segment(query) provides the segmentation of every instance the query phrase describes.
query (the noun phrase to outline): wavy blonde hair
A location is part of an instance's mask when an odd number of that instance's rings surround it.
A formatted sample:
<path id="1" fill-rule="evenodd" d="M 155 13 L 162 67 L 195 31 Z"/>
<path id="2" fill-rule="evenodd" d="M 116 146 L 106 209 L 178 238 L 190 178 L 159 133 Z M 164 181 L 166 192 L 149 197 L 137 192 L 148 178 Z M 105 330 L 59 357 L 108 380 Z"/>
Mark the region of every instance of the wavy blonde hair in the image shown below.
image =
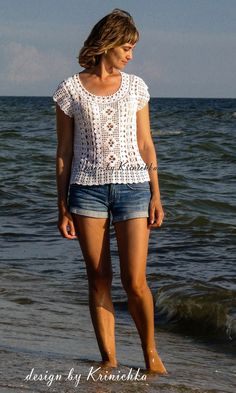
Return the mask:
<path id="1" fill-rule="evenodd" d="M 79 53 L 78 60 L 80 66 L 85 68 L 89 68 L 98 64 L 101 56 L 106 51 L 110 49 L 124 44 L 129 43 L 133 45 L 139 40 L 139 34 L 132 17 L 129 13 L 123 10 L 117 8 L 97 22 L 95 26 L 92 29 L 89 35 Z"/>

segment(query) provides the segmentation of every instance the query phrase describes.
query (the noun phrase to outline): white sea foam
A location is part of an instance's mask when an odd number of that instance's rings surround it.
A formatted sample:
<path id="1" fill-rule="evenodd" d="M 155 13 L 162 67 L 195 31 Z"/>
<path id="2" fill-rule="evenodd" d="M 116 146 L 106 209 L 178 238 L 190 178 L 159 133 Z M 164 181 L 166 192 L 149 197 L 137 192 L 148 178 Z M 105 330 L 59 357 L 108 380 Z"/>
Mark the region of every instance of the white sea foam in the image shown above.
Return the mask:
<path id="1" fill-rule="evenodd" d="M 179 130 L 157 130 L 153 129 L 151 131 L 153 136 L 154 135 L 165 136 L 178 135 L 183 134 L 183 131 Z"/>

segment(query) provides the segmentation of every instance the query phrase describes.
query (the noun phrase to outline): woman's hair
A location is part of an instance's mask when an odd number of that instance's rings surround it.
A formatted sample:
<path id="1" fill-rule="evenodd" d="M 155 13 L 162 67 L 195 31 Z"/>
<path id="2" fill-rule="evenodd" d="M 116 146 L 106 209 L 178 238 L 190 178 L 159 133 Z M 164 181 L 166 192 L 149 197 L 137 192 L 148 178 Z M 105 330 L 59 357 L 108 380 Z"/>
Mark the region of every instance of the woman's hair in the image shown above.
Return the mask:
<path id="1" fill-rule="evenodd" d="M 85 68 L 89 68 L 98 64 L 101 56 L 104 52 L 110 49 L 124 44 L 129 43 L 133 45 L 138 41 L 139 37 L 139 33 L 135 26 L 132 16 L 127 12 L 123 10 L 116 8 L 110 13 L 104 17 L 99 21 L 96 24 L 92 29 L 89 35 L 79 53 L 78 61 L 81 66 Z"/>

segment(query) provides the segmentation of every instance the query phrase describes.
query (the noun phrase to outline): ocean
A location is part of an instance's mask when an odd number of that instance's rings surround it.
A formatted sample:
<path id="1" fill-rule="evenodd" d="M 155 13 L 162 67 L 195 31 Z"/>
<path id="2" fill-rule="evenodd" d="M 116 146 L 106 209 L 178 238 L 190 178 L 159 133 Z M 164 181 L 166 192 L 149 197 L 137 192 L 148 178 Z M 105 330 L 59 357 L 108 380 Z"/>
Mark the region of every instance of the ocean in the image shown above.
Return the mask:
<path id="1" fill-rule="evenodd" d="M 1 276 L 0 369 L 0 393 L 47 392 L 65 393 L 92 392 L 231 393 L 236 392 L 236 207 L 235 189 L 236 181 L 236 99 L 151 98 L 150 105 L 151 129 L 158 156 L 160 186 L 165 217 L 162 227 L 151 231 L 147 271 L 147 277 L 155 302 L 155 333 L 159 353 L 168 371 L 167 377 L 146 373 L 138 335 L 127 309 L 127 297 L 120 283 L 118 256 L 113 229 L 111 225 L 111 248 L 114 276 L 112 292 L 116 315 L 116 336 L 119 368 L 106 374 L 114 377 L 139 373 L 144 379 L 98 380 L 99 369 L 90 379 L 89 373 L 99 368 L 100 357 L 88 310 L 86 270 L 78 242 L 62 239 L 57 229 L 57 217 L 55 171 L 56 134 L 55 129 L 55 106 L 51 97 L 0 97 L 1 180 L 0 184 L 1 246 L 0 272 Z"/>

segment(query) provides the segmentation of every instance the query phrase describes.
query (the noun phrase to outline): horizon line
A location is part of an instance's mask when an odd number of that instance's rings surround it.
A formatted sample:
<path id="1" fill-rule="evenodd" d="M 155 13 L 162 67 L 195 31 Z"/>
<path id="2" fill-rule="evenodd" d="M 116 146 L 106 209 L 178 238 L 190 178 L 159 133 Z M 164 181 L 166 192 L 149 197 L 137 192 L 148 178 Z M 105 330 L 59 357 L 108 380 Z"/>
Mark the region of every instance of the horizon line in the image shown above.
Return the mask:
<path id="1" fill-rule="evenodd" d="M 184 96 L 151 96 L 150 99 L 191 99 L 236 99 L 236 97 L 207 97 L 189 96 L 190 97 Z M 52 98 L 52 96 L 50 95 L 0 95 L 0 98 L 5 98 L 9 97 L 14 98 Z"/>

